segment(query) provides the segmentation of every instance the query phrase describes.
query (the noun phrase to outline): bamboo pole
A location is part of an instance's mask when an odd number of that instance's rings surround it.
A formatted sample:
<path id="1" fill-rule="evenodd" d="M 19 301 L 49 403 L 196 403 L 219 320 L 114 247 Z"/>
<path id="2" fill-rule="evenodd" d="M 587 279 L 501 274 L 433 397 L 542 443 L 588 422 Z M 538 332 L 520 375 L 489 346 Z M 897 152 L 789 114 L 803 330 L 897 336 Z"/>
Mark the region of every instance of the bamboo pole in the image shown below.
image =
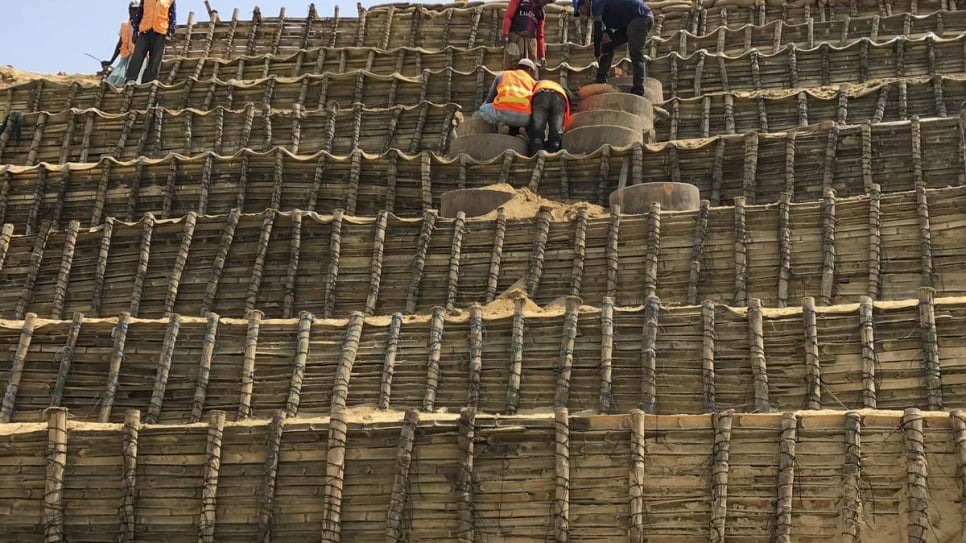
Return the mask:
<path id="1" fill-rule="evenodd" d="M 132 316 L 137 317 L 138 315 L 151 252 L 151 245 L 155 220 L 154 215 L 149 212 L 143 216 L 142 235 L 138 261 L 133 285 L 129 310 Z"/>
<path id="2" fill-rule="evenodd" d="M 631 464 L 629 474 L 629 501 L 630 515 L 628 533 L 628 539 L 630 543 L 642 543 L 646 542 L 645 527 L 645 504 L 644 489 L 646 473 L 645 468 L 645 461 L 647 457 L 645 429 L 646 414 L 638 408 L 630 411 Z"/>
<path id="3" fill-rule="evenodd" d="M 845 475 L 844 486 L 844 501 L 842 509 L 844 527 L 843 532 L 843 541 L 850 543 L 860 542 L 861 528 L 863 522 L 861 517 L 863 509 L 861 498 L 860 484 L 862 476 L 862 454 L 861 439 L 862 417 L 858 412 L 850 411 L 845 414 L 846 434 Z"/>
<path id="4" fill-rule="evenodd" d="M 332 216 L 329 253 L 329 258 L 325 281 L 323 302 L 324 300 L 324 307 L 323 318 L 331 318 L 334 311 L 336 292 L 336 286 L 338 281 L 341 247 L 341 234 L 344 211 L 341 209 L 335 209 Z"/>
<path id="5" fill-rule="evenodd" d="M 795 177 L 796 144 L 797 136 L 797 132 L 793 131 L 788 131 L 785 136 L 785 188 L 784 193 L 788 194 L 788 198 L 789 202 L 794 199 L 796 184 Z"/>
<path id="6" fill-rule="evenodd" d="M 820 304 L 826 306 L 834 304 L 834 292 L 837 250 L 835 244 L 836 220 L 836 201 L 834 189 L 826 188 L 823 194 L 823 227 L 822 242 L 823 258 Z"/>
<path id="7" fill-rule="evenodd" d="M 470 345 L 469 354 L 469 366 L 467 406 L 475 409 L 479 407 L 480 392 L 482 372 L 483 330 L 484 327 L 482 315 L 482 306 L 478 303 L 474 303 L 470 305 L 469 336 L 469 341 Z"/>
<path id="8" fill-rule="evenodd" d="M 826 144 L 824 156 L 823 173 L 823 182 L 822 187 L 824 192 L 831 189 L 834 178 L 839 135 L 839 130 L 837 126 L 833 126 L 828 130 L 826 138 Z"/>
<path id="9" fill-rule="evenodd" d="M 388 218 L 388 212 L 384 210 L 378 213 L 374 228 L 373 239 L 372 253 L 370 261 L 370 269 L 369 286 L 365 308 L 365 313 L 368 317 L 375 313 L 378 299 L 383 269 L 383 256 Z"/>
<path id="10" fill-rule="evenodd" d="M 770 411 L 769 402 L 769 388 L 764 343 L 761 300 L 753 297 L 749 302 L 748 311 L 750 354 L 754 385 L 754 407 L 756 412 L 766 413 Z"/>
<path id="11" fill-rule="evenodd" d="M 712 463 L 711 490 L 711 517 L 709 539 L 710 543 L 723 543 L 725 539 L 727 513 L 730 449 L 733 411 L 729 410 L 710 414 L 714 431 L 714 443 Z"/>
<path id="12" fill-rule="evenodd" d="M 710 202 L 707 200 L 702 200 L 697 216 L 697 223 L 694 229 L 690 266 L 688 289 L 688 305 L 696 305 L 698 302 L 701 273 L 708 233 L 708 227 L 710 212 Z"/>
<path id="13" fill-rule="evenodd" d="M 118 382 L 122 361 L 124 357 L 124 350 L 130 317 L 130 313 L 122 312 L 117 319 L 117 323 L 115 327 L 112 331 L 112 335 L 114 339 L 110 360 L 106 386 L 101 401 L 101 406 L 99 414 L 98 421 L 104 423 L 109 422 L 110 418 Z"/>
<path id="14" fill-rule="evenodd" d="M 155 424 L 159 422 L 174 351 L 180 328 L 180 315 L 171 313 L 164 338 L 158 364 L 152 396 L 149 403 L 148 412 L 144 421 L 148 424 Z"/>
<path id="15" fill-rule="evenodd" d="M 69 278 L 74 256 L 79 227 L 79 222 L 75 220 L 71 220 L 65 233 L 64 246 L 53 298 L 51 312 L 51 318 L 60 321 L 67 293 Z"/>
<path id="16" fill-rule="evenodd" d="M 581 206 L 578 210 L 575 229 L 573 250 L 574 254 L 570 286 L 570 295 L 579 297 L 582 285 L 586 254 L 586 237 L 589 213 L 587 206 Z"/>
<path id="17" fill-rule="evenodd" d="M 621 207 L 619 204 L 611 205 L 611 210 L 608 233 L 608 239 L 606 249 L 607 271 L 607 281 L 606 296 L 617 300 L 619 264 L 619 243 L 621 220 Z"/>
<path id="18" fill-rule="evenodd" d="M 298 412 L 302 387 L 309 349 L 311 330 L 315 316 L 308 312 L 301 312 L 299 315 L 296 350 L 293 362 L 293 372 L 291 377 L 284 415 L 291 417 L 297 416 Z"/>
<path id="19" fill-rule="evenodd" d="M 782 415 L 781 426 L 781 433 L 779 449 L 779 463 L 777 487 L 777 499 L 775 504 L 774 523 L 774 542 L 779 543 L 792 543 L 792 511 L 794 500 L 793 494 L 795 478 L 796 448 L 798 418 L 796 414 L 791 412 L 787 412 Z"/>
<path id="20" fill-rule="evenodd" d="M 296 290 L 300 259 L 301 243 L 302 211 L 297 209 L 290 215 L 291 221 L 291 237 L 289 251 L 289 267 L 287 272 L 284 290 L 283 304 L 282 314 L 283 318 L 291 318 L 296 297 Z"/>
<path id="21" fill-rule="evenodd" d="M 70 326 L 67 333 L 67 338 L 63 347 L 58 350 L 54 357 L 54 361 L 58 366 L 58 375 L 53 389 L 51 395 L 50 407 L 60 407 L 73 359 L 74 352 L 84 316 L 82 313 L 74 313 Z"/>
<path id="22" fill-rule="evenodd" d="M 924 417 L 918 408 L 907 408 L 902 418 L 902 426 L 904 437 L 906 453 L 906 466 L 908 498 L 908 542 L 913 543 L 925 543 L 928 534 L 932 533 L 928 512 L 929 506 L 928 472 L 923 435 L 923 427 Z"/>
<path id="23" fill-rule="evenodd" d="M 2 225 L 2 230 L 0 230 L 0 270 L 3 269 L 9 249 L 10 242 L 15 228 L 13 224 L 7 223 Z M 3 183 L 4 188 L 5 187 L 10 185 L 7 183 Z"/>
<path id="24" fill-rule="evenodd" d="M 29 258 L 29 264 L 27 272 L 27 276 L 15 309 L 14 318 L 19 320 L 24 319 L 29 305 L 33 296 L 33 292 L 43 259 L 46 246 L 52 227 L 48 221 L 43 221 L 37 234 L 35 235 L 33 248 Z"/>
<path id="25" fill-rule="evenodd" d="M 715 152 L 712 165 L 712 174 L 710 198 L 709 198 L 711 206 L 718 206 L 721 202 L 721 196 L 724 172 L 724 159 L 726 151 L 726 138 L 718 138 L 715 148 Z"/>
<path id="26" fill-rule="evenodd" d="M 879 379 L 877 375 L 878 361 L 875 344 L 875 328 L 873 314 L 873 303 L 871 298 L 865 296 L 860 298 L 860 335 L 862 347 L 862 387 L 863 407 L 875 409 L 877 405 L 877 391 Z"/>
<path id="27" fill-rule="evenodd" d="M 745 211 L 745 197 L 734 197 L 734 234 L 735 238 L 734 247 L 735 269 L 735 286 L 734 305 L 738 306 L 745 305 L 747 300 L 748 264 L 748 247 L 749 243 L 746 226 Z"/>
<path id="28" fill-rule="evenodd" d="M 391 388 L 394 375 L 395 362 L 398 350 L 400 339 L 400 331 L 402 320 L 402 315 L 398 313 L 394 313 L 391 318 L 389 331 L 380 383 L 380 393 L 378 405 L 379 409 L 385 410 L 389 408 L 391 393 Z"/>
<path id="29" fill-rule="evenodd" d="M 255 258 L 251 270 L 251 275 L 245 301 L 245 307 L 246 311 L 254 310 L 256 306 L 265 265 L 266 256 L 268 252 L 273 228 L 276 215 L 276 209 L 269 209 L 265 211 L 259 238 L 256 248 Z"/>
<path id="30" fill-rule="evenodd" d="M 241 373 L 241 381 L 239 403 L 237 419 L 241 420 L 251 417 L 253 409 L 251 402 L 254 388 L 257 346 L 261 323 L 264 313 L 259 310 L 247 310 L 246 315 L 248 323 Z"/>
<path id="31" fill-rule="evenodd" d="M 12 421 L 15 410 L 16 400 L 28 353 L 37 317 L 36 313 L 27 313 L 21 328 L 20 338 L 12 360 L 7 384 L 0 409 L 0 423 L 8 423 Z"/>
<path id="32" fill-rule="evenodd" d="M 256 542 L 269 542 L 274 524 L 274 515 L 276 488 L 280 455 L 280 449 L 286 417 L 286 412 L 279 410 L 274 413 L 269 429 L 266 449 L 263 478 L 260 492 L 258 496 L 258 529 Z"/>
<path id="33" fill-rule="evenodd" d="M 123 444 L 122 453 L 123 459 L 122 492 L 120 508 L 120 532 L 118 536 L 119 542 L 126 543 L 136 541 L 136 527 L 137 517 L 136 510 L 137 482 L 137 466 L 139 431 L 141 426 L 140 411 L 135 409 L 126 411 L 123 432 Z"/>
<path id="34" fill-rule="evenodd" d="M 554 404 L 555 408 L 566 408 L 569 401 L 574 348 L 578 326 L 579 310 L 582 300 L 578 297 L 568 296 L 566 300 L 566 307 L 558 359 L 556 388 Z"/>
<path id="35" fill-rule="evenodd" d="M 647 232 L 647 250 L 645 262 L 644 279 L 644 298 L 656 296 L 657 289 L 658 264 L 660 259 L 661 215 L 661 204 L 656 202 L 651 204 L 647 218 L 648 231 Z"/>
<path id="36" fill-rule="evenodd" d="M 523 335 L 526 325 L 526 320 L 524 313 L 526 298 L 521 295 L 514 299 L 515 307 L 511 338 L 508 383 L 506 407 L 504 413 L 508 415 L 516 414 L 519 405 L 522 374 L 522 365 L 524 345 Z"/>
<path id="37" fill-rule="evenodd" d="M 410 286 L 408 292 L 406 309 L 406 313 L 411 314 L 416 312 L 420 289 L 425 263 L 438 215 L 438 210 L 428 210 L 423 213 L 422 226 L 413 263 Z"/>
<path id="38" fill-rule="evenodd" d="M 196 386 L 192 402 L 192 412 L 189 421 L 193 423 L 200 421 L 203 413 L 206 397 L 212 360 L 213 360 L 220 317 L 217 313 L 209 312 L 206 317 L 207 318 L 206 329 L 204 334 Z"/>
<path id="39" fill-rule="evenodd" d="M 791 275 L 791 262 L 792 258 L 790 224 L 790 214 L 791 194 L 788 192 L 783 192 L 779 204 L 779 260 L 778 283 L 778 299 L 777 303 L 778 307 L 786 307 L 788 300 L 789 282 Z"/>
<path id="40" fill-rule="evenodd" d="M 927 389 L 928 399 L 928 406 L 930 410 L 940 410 L 944 409 L 942 376 L 934 307 L 935 288 L 924 286 L 918 289 L 919 301 L 918 305 L 920 334 L 922 343 L 921 351 L 923 378 Z"/>
<path id="41" fill-rule="evenodd" d="M 202 490 L 202 501 L 199 519 L 199 543 L 215 543 L 215 538 L 217 502 L 217 492 L 221 462 L 223 432 L 226 419 L 226 412 L 217 410 L 210 413 L 206 451 L 204 478 Z"/>
<path id="42" fill-rule="evenodd" d="M 183 272 L 186 266 L 192 241 L 198 215 L 194 212 L 188 212 L 184 220 L 184 224 L 181 236 L 181 240 L 176 259 L 169 279 L 164 306 L 164 312 L 166 317 L 170 317 L 173 313 Z"/>
<path id="43" fill-rule="evenodd" d="M 493 245 L 491 253 L 490 264 L 488 275 L 487 286 L 484 302 L 489 303 L 495 298 L 499 280 L 502 254 L 506 228 L 506 215 L 504 207 L 500 207 L 497 211 L 497 217 Z"/>
<path id="44" fill-rule="evenodd" d="M 715 363 L 716 338 L 715 325 L 715 306 L 713 302 L 706 300 L 702 304 L 702 374 L 704 389 L 704 407 L 707 412 L 713 412 L 717 411 L 716 394 Z"/>
<path id="45" fill-rule="evenodd" d="M 427 361 L 427 377 L 422 407 L 423 411 L 431 412 L 435 409 L 436 395 L 439 386 L 441 370 L 440 366 L 445 320 L 445 308 L 439 307 L 434 307 L 432 312 Z"/>
<path id="46" fill-rule="evenodd" d="M 44 536 L 43 543 L 60 543 L 66 541 L 64 526 L 64 481 L 67 458 L 68 432 L 67 422 L 68 414 L 67 408 L 53 407 L 44 410 L 44 417 L 47 423 L 47 433 L 46 468 L 42 523 Z"/>
<path id="47" fill-rule="evenodd" d="M 954 444 L 955 444 L 956 466 L 955 478 L 958 484 L 960 499 L 960 523 L 966 522 L 966 509 L 962 505 L 966 500 L 966 411 L 959 409 L 955 409 L 949 415 Z"/>
<path id="48" fill-rule="evenodd" d="M 861 158 L 862 162 L 862 172 L 863 186 L 866 193 L 871 193 L 873 189 L 873 167 L 872 163 L 873 159 L 872 150 L 873 148 L 871 123 L 865 123 L 861 125 L 860 133 L 862 152 Z"/>
<path id="49" fill-rule="evenodd" d="M 474 486 L 473 482 L 474 474 L 475 441 L 476 433 L 475 425 L 476 419 L 476 409 L 472 406 L 468 406 L 461 409 L 459 424 L 459 434 L 458 441 L 460 464 L 460 468 L 456 490 L 458 506 L 457 516 L 458 522 L 457 543 L 474 543 L 475 539 L 474 499 Z"/>
<path id="50" fill-rule="evenodd" d="M 757 203 L 757 177 L 759 140 L 757 131 L 746 135 L 744 139 L 744 157 L 743 186 L 742 195 L 752 204 Z M 763 127 L 763 131 L 767 131 L 767 127 Z"/>
<path id="51" fill-rule="evenodd" d="M 806 371 L 806 409 L 818 410 L 822 408 L 821 391 L 821 371 L 819 351 L 819 344 L 817 334 L 817 320 L 813 297 L 804 297 L 802 312 L 804 323 L 805 340 L 804 344 Z"/>
<path id="52" fill-rule="evenodd" d="M 600 389 L 598 413 L 603 414 L 609 414 L 614 401 L 612 386 L 612 367 L 614 339 L 614 300 L 609 297 L 605 297 L 602 302 L 601 311 L 601 344 Z"/>
<path id="53" fill-rule="evenodd" d="M 453 311 L 456 307 L 461 259 L 462 244 L 465 231 L 465 212 L 459 211 L 454 222 L 454 231 L 450 251 L 448 267 L 447 296 L 445 305 L 446 311 Z"/>
<path id="54" fill-rule="evenodd" d="M 656 364 L 656 350 L 659 314 L 660 314 L 660 299 L 655 296 L 648 296 L 644 305 L 644 323 L 642 332 L 641 369 L 641 397 L 638 407 L 646 413 L 655 413 L 656 407 L 656 375 L 657 371 Z"/>
<path id="55" fill-rule="evenodd" d="M 933 254 L 928 205 L 925 183 L 917 183 L 916 190 L 917 211 L 919 226 L 922 274 L 922 286 L 931 287 L 935 285 L 935 273 L 933 259 Z"/>
<path id="56" fill-rule="evenodd" d="M 413 457 L 413 450 L 415 443 L 415 433 L 420 417 L 419 411 L 415 409 L 410 409 L 406 411 L 400 433 L 397 450 L 395 475 L 389 503 L 386 514 L 386 541 L 399 543 L 406 540 L 406 532 L 403 526 L 405 511 L 409 498 L 410 473 Z"/>
<path id="57" fill-rule="evenodd" d="M 567 407 L 558 405 L 554 408 L 555 426 L 555 482 L 554 505 L 554 543 L 569 543 L 570 531 L 570 492 L 571 478 L 569 413 Z"/>
<path id="58" fill-rule="evenodd" d="M 544 266 L 544 259 L 550 227 L 552 220 L 552 211 L 550 207 L 546 206 L 541 206 L 537 216 L 537 231 L 533 245 L 533 249 L 530 256 L 529 267 L 526 280 L 526 293 L 532 299 L 536 297 L 536 293 L 542 274 Z"/>

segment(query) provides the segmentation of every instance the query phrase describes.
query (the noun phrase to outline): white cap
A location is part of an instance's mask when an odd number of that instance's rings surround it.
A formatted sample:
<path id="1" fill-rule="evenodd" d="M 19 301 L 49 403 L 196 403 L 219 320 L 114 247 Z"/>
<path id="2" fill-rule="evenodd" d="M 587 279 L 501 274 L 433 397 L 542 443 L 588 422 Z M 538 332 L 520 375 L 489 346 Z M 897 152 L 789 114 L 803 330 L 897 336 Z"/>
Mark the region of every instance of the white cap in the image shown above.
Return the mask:
<path id="1" fill-rule="evenodd" d="M 536 67 L 535 63 L 531 60 L 527 58 L 523 58 L 518 61 L 517 66 L 528 68 L 530 70 L 536 72 Z"/>

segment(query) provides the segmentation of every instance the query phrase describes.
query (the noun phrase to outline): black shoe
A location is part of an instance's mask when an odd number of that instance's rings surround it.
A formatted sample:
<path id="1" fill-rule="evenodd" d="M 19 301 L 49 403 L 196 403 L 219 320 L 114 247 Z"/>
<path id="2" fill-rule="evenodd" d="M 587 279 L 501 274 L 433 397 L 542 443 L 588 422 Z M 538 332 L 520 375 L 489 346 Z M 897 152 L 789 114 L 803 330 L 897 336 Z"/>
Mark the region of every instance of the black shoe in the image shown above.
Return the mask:
<path id="1" fill-rule="evenodd" d="M 629 93 L 640 96 L 644 97 L 644 89 L 642 88 L 632 88 Z"/>
<path id="2" fill-rule="evenodd" d="M 595 78 L 594 82 L 598 84 L 606 84 L 607 82 L 607 77 L 605 76 L 597 75 Z"/>
<path id="3" fill-rule="evenodd" d="M 558 139 L 558 141 L 548 141 L 545 147 L 545 151 L 552 153 L 558 152 L 561 148 L 561 143 Z"/>
<path id="4" fill-rule="evenodd" d="M 519 135 L 520 131 L 520 127 L 517 127 L 511 126 L 509 127 L 508 128 L 508 135 L 513 136 L 515 137 Z"/>

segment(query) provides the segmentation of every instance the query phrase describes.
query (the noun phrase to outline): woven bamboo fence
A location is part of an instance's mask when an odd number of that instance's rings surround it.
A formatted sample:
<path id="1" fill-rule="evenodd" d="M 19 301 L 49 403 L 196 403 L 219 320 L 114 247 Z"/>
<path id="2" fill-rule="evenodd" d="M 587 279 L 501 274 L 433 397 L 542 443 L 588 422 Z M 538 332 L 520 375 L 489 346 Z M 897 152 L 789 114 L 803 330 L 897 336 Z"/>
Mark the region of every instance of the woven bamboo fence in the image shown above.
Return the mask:
<path id="1" fill-rule="evenodd" d="M 928 190 L 839 200 L 830 188 L 821 202 L 747 207 L 740 197 L 732 208 L 705 208 L 689 213 L 662 213 L 658 207 L 641 216 L 592 215 L 585 207 L 566 210 L 542 207 L 535 218 L 439 219 L 434 210 L 421 219 L 399 219 L 382 211 L 374 218 L 350 217 L 338 209 L 334 216 L 269 211 L 256 215 L 196 216 L 160 221 L 149 215 L 136 224 L 110 221 L 98 228 L 81 230 L 77 221 L 56 232 L 45 222 L 31 235 L 11 235 L 12 225 L 4 227 L 0 276 L 0 316 L 19 319 L 29 312 L 56 318 L 76 312 L 97 316 L 129 311 L 135 316 L 160 317 L 172 312 L 199 316 L 211 311 L 234 317 L 256 308 L 273 317 L 292 317 L 305 310 L 328 318 L 363 309 L 367 314 L 424 313 L 438 306 L 453 309 L 493 301 L 518 288 L 542 306 L 571 295 L 593 300 L 611 297 L 619 305 L 637 305 L 656 295 L 666 304 L 695 304 L 703 300 L 744 305 L 754 298 L 769 306 L 786 307 L 809 295 L 823 305 L 857 302 L 862 296 L 890 300 L 914 298 L 922 285 L 936 288 L 940 296 L 966 296 L 966 255 L 960 202 L 966 193 L 964 188 Z"/>
<path id="2" fill-rule="evenodd" d="M 480 163 L 465 156 L 451 160 L 428 152 L 411 156 L 395 150 L 379 156 L 355 152 L 340 157 L 327 154 L 296 156 L 281 148 L 265 154 L 248 151 L 224 157 L 208 153 L 189 158 L 178 155 L 124 162 L 105 157 L 96 163 L 4 168 L 0 177 L 0 223 L 10 223 L 16 232 L 36 231 L 45 220 L 56 230 L 77 219 L 84 226 L 98 226 L 109 216 L 132 221 L 151 211 L 159 218 L 181 217 L 188 212 L 226 214 L 233 208 L 256 213 L 271 208 L 285 211 L 300 210 L 329 214 L 340 207 L 349 215 L 375 216 L 382 209 L 400 216 L 418 217 L 439 206 L 442 193 L 459 188 L 475 188 L 495 183 L 507 183 L 557 201 L 575 200 L 607 205 L 607 196 L 617 188 L 642 182 L 682 181 L 697 185 L 711 206 L 728 205 L 741 196 L 748 204 L 820 201 L 829 187 L 841 198 L 869 193 L 877 183 L 882 193 L 913 190 L 917 185 L 934 188 L 966 185 L 966 118 L 914 120 L 872 125 L 823 127 L 819 130 L 774 134 L 724 135 L 709 139 L 617 148 L 604 147 L 592 154 L 577 156 L 562 153 L 528 158 L 512 153 Z"/>
<path id="3" fill-rule="evenodd" d="M 251 102 L 244 109 L 227 110 L 219 106 L 212 110 L 170 110 L 162 107 L 111 115 L 94 109 L 71 109 L 56 113 L 41 112 L 25 114 L 21 140 L 16 140 L 11 126 L 0 135 L 0 160 L 8 164 L 34 165 L 43 162 L 83 162 L 104 156 L 123 160 L 180 153 L 188 156 L 206 152 L 233 153 L 246 149 L 266 150 L 282 147 L 297 153 L 311 154 L 316 152 L 349 153 L 356 149 L 380 152 L 398 148 L 413 154 L 425 150 L 445 152 L 451 134 L 459 121 L 459 106 L 452 104 L 441 105 L 424 102 L 415 106 L 398 106 L 391 108 L 369 108 L 360 103 L 344 109 L 332 102 L 324 109 L 306 110 L 297 105 L 290 111 L 263 108 L 259 112 Z"/>

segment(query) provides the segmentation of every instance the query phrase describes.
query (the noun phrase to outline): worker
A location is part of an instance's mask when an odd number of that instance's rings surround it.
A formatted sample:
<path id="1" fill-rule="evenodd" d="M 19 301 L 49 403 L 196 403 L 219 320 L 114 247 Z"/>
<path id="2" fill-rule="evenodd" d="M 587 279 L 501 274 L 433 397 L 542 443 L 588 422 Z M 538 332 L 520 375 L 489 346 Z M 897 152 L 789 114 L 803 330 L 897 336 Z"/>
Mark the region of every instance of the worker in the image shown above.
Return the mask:
<path id="1" fill-rule="evenodd" d="M 568 91 L 558 83 L 548 80 L 540 80 L 535 83 L 531 100 L 531 120 L 527 128 L 527 134 L 529 138 L 529 155 L 534 155 L 541 150 L 552 152 L 560 151 L 563 131 L 569 122 L 570 112 L 570 96 Z"/>
<path id="2" fill-rule="evenodd" d="M 129 8 L 129 18 L 121 23 L 119 33 L 119 38 L 111 58 L 101 62 L 102 68 L 106 71 L 120 57 L 120 61 L 117 67 L 111 71 L 107 78 L 107 82 L 115 86 L 121 86 L 125 83 L 127 68 L 135 48 L 134 39 L 134 29 L 133 22 L 137 14 L 140 7 L 140 0 L 135 0 L 130 3 Z"/>
<path id="3" fill-rule="evenodd" d="M 524 58 L 518 61 L 517 65 L 498 74 L 491 87 L 486 99 L 479 109 L 481 118 L 492 124 L 503 123 L 509 125 L 509 134 L 515 136 L 519 134 L 519 129 L 529 124 L 531 111 L 531 97 L 533 89 L 536 66 L 532 60 Z"/>
<path id="4" fill-rule="evenodd" d="M 155 80 L 159 73 L 166 42 L 173 40 L 176 27 L 176 13 L 175 0 L 142 0 L 137 13 L 132 23 L 137 33 L 134 51 L 127 70 L 126 77 L 127 82 L 134 81 L 140 72 L 145 58 L 149 59 L 141 83 L 148 83 Z"/>
<path id="5" fill-rule="evenodd" d="M 654 20 L 652 11 L 644 0 L 573 0 L 575 15 L 590 16 L 594 18 L 593 38 L 595 55 L 598 59 L 598 67 L 595 82 L 605 84 L 613 62 L 615 50 L 626 43 L 632 65 L 632 86 L 630 92 L 639 96 L 644 96 L 645 68 L 645 44 L 648 33 L 653 26 Z"/>
<path id="6" fill-rule="evenodd" d="M 504 15 L 502 32 L 505 48 L 504 67 L 514 66 L 520 58 L 527 58 L 537 63 L 543 68 L 546 64 L 545 42 L 544 33 L 545 19 L 544 6 L 552 2 L 550 0 L 510 0 Z"/>

